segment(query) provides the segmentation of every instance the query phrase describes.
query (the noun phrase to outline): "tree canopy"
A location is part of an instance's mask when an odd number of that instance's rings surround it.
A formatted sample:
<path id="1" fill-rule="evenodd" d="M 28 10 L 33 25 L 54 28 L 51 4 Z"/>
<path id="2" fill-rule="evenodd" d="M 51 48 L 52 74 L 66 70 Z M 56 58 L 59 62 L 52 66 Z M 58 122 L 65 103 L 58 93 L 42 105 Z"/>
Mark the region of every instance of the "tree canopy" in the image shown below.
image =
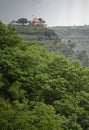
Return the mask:
<path id="1" fill-rule="evenodd" d="M 6 26 L 2 23 L 0 23 L 0 130 L 57 130 L 89 130 L 89 68 L 82 67 L 77 61 L 70 62 L 63 56 L 51 53 L 42 47 L 44 45 L 39 42 L 32 42 L 34 41 L 28 42 L 22 41 L 11 26 Z"/>
<path id="2" fill-rule="evenodd" d="M 17 20 L 16 23 L 24 25 L 24 24 L 28 23 L 28 20 L 25 18 L 21 18 Z"/>

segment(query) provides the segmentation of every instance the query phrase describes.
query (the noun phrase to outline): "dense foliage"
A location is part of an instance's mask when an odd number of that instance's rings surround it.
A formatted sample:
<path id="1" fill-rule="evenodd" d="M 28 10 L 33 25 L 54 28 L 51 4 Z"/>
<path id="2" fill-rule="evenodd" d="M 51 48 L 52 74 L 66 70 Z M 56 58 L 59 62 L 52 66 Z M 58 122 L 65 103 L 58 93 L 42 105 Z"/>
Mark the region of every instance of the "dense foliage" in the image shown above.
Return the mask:
<path id="1" fill-rule="evenodd" d="M 24 24 L 28 23 L 28 20 L 25 18 L 21 18 L 17 20 L 16 23 L 24 25 Z"/>
<path id="2" fill-rule="evenodd" d="M 79 64 L 77 61 L 70 62 L 64 57 L 59 55 L 53 54 L 49 52 L 41 46 L 41 43 L 37 42 L 23 42 L 18 36 L 15 32 L 13 28 L 9 26 L 7 27 L 0 22 L 0 130 L 89 130 L 89 69 L 81 66 Z"/>

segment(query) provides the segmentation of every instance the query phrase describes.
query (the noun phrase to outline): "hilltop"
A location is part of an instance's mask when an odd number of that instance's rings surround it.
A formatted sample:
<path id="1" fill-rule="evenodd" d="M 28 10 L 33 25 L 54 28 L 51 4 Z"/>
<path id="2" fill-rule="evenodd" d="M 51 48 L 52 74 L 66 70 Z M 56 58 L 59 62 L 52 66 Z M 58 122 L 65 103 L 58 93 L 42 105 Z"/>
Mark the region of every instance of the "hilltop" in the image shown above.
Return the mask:
<path id="1" fill-rule="evenodd" d="M 36 25 L 38 26 L 30 25 L 14 25 L 15 28 L 17 33 L 21 36 L 23 40 L 30 41 L 28 40 L 33 41 L 37 41 L 48 42 L 52 41 L 50 42 L 55 42 L 56 39 L 56 41 L 60 41 L 60 40 L 55 32 L 51 29 L 50 29 L 43 25 Z"/>

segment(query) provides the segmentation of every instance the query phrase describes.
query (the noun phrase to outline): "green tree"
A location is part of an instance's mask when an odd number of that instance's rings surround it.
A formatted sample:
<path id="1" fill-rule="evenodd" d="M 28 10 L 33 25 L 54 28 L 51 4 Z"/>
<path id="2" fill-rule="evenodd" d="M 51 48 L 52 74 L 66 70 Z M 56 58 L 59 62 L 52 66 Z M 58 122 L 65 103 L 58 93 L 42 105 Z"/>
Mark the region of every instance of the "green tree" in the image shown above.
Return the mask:
<path id="1" fill-rule="evenodd" d="M 0 49 L 4 49 L 5 47 L 10 46 L 10 47 L 14 46 L 19 43 L 21 42 L 21 38 L 19 37 L 15 31 L 15 30 L 11 25 L 7 26 L 6 26 L 1 22 L 0 23 Z"/>
<path id="2" fill-rule="evenodd" d="M 15 32 L 14 28 L 11 26 L 6 26 L 0 22 L 1 33 L 0 38 L 1 42 L 0 47 L 0 129 L 3 130 L 30 130 L 28 129 L 35 130 L 88 130 L 89 128 L 89 72 L 89 68 L 87 68 L 80 66 L 79 62 L 75 61 L 69 62 L 64 56 L 53 54 L 43 48 L 43 43 L 37 42 L 25 42 L 21 40 Z"/>
<path id="3" fill-rule="evenodd" d="M 24 25 L 24 24 L 28 23 L 28 20 L 25 18 L 21 18 L 17 20 L 16 23 Z"/>
<path id="4" fill-rule="evenodd" d="M 41 18 L 38 18 L 41 24 L 44 24 L 45 22 L 46 21 Z"/>
<path id="5" fill-rule="evenodd" d="M 2 99 L 0 95 L 0 130 L 9 130 L 7 129 L 12 130 L 13 130 L 13 126 L 15 114 L 15 112 L 11 107 L 10 103 L 7 101 L 6 102 L 3 98 Z"/>

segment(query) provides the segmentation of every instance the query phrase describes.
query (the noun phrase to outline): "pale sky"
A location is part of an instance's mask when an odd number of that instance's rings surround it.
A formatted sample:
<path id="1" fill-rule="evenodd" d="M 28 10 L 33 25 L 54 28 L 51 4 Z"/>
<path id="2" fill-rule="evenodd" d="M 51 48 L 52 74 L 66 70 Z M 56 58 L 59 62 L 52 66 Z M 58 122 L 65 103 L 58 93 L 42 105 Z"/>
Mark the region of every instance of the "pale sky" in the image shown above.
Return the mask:
<path id="1" fill-rule="evenodd" d="M 0 0 L 0 20 L 5 23 L 8 23 L 12 21 L 12 20 L 16 20 L 20 18 L 28 18 L 26 19 L 30 20 L 32 19 L 32 15 L 43 18 L 46 22 L 48 26 L 63 26 L 78 25 L 82 25 L 86 24 L 89 25 L 89 0 Z"/>

